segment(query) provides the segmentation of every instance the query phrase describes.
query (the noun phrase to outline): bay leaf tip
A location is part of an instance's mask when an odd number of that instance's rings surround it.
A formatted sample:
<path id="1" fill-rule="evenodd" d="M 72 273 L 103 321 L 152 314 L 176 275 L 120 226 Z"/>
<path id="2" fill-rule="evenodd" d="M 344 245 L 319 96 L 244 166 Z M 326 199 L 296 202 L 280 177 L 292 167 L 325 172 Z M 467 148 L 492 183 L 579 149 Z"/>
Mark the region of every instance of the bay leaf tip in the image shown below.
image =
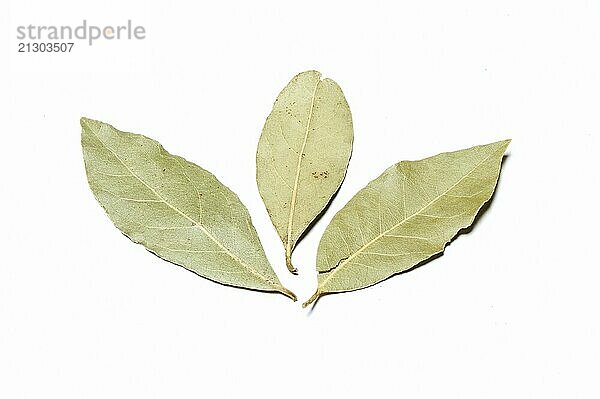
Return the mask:
<path id="1" fill-rule="evenodd" d="M 506 139 L 499 142 L 504 148 L 507 148 L 510 143 L 511 143 L 512 139 L 510 138 L 508 139 Z"/>
<path id="2" fill-rule="evenodd" d="M 80 119 L 80 125 L 82 128 L 83 129 L 92 129 L 96 126 L 95 125 L 97 126 L 99 122 L 95 120 L 82 116 Z"/>
<path id="3" fill-rule="evenodd" d="M 303 308 L 305 308 L 317 300 L 321 295 L 321 292 L 318 288 L 313 295 L 305 302 L 302 305 Z"/>
<path id="4" fill-rule="evenodd" d="M 297 275 L 298 273 L 298 272 L 297 268 L 294 267 L 291 261 L 291 254 L 287 253 L 286 254 L 286 265 L 289 271 L 293 274 Z"/>
<path id="5" fill-rule="evenodd" d="M 294 301 L 295 303 L 297 300 L 297 296 L 290 290 L 284 287 L 282 287 L 280 291 L 282 294 L 288 297 Z"/>

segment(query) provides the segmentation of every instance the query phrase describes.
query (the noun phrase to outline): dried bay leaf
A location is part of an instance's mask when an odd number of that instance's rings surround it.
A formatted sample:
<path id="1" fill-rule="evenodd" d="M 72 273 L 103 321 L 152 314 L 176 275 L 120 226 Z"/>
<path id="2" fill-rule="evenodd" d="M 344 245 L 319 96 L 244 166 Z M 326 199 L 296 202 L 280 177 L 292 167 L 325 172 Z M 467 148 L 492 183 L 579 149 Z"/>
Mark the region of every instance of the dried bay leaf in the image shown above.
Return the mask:
<path id="1" fill-rule="evenodd" d="M 297 242 L 309 226 L 325 208 L 339 188 L 344 178 L 352 150 L 353 132 L 351 113 L 343 93 L 339 86 L 331 79 L 322 79 L 318 71 L 308 71 L 296 75 L 280 93 L 265 123 L 257 148 L 257 182 L 260 194 L 285 248 L 286 265 L 292 273 L 297 272 L 291 261 L 292 252 Z"/>
<path id="2" fill-rule="evenodd" d="M 94 195 L 115 225 L 133 241 L 142 245 L 163 259 L 181 266 L 199 275 L 223 284 L 257 290 L 279 292 L 295 300 L 295 295 L 281 284 L 268 262 L 247 210 L 236 195 L 220 182 L 210 173 L 196 165 L 166 151 L 158 142 L 141 135 L 122 132 L 103 122 L 82 118 L 82 143 L 87 179 Z"/>
<path id="3" fill-rule="evenodd" d="M 318 287 L 315 293 L 303 306 L 308 305 L 324 294 L 356 290 L 373 285 L 393 275 L 407 270 L 436 254 L 443 252 L 445 245 L 462 229 L 470 226 L 481 207 L 492 197 L 499 176 L 502 158 L 510 139 L 454 152 L 444 153 L 418 161 L 402 161 L 392 166 L 356 194 L 334 217 L 326 229 L 319 245 L 317 256 Z"/>

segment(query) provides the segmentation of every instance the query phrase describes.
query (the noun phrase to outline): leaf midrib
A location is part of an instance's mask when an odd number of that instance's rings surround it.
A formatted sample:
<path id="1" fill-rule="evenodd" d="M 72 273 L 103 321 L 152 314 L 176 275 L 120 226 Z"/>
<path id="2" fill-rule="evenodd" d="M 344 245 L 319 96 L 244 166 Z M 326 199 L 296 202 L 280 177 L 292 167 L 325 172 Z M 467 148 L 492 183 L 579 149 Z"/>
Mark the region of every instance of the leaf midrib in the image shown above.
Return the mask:
<path id="1" fill-rule="evenodd" d="M 234 260 L 260 279 L 276 288 L 279 288 L 279 285 L 268 279 L 263 275 L 251 267 L 236 256 L 218 240 L 197 221 L 190 217 L 167 201 L 153 188 L 129 168 L 125 162 L 96 134 L 91 126 L 86 122 L 90 131 L 104 147 L 124 166 L 131 175 L 145 186 L 165 204 L 179 214 L 194 224 L 194 226 L 198 228 L 228 255 Z"/>
<path id="2" fill-rule="evenodd" d="M 334 268 L 323 282 L 319 284 L 319 288 L 325 286 L 335 273 L 354 258 L 362 253 L 370 246 L 393 230 L 399 227 L 414 217 L 419 215 L 426 209 L 437 201 L 453 189 L 499 151 L 495 150 L 480 162 L 472 169 L 449 188 L 429 202 L 419 210 L 378 235 L 360 248 L 341 262 L 338 266 Z M 405 194 L 404 189 L 403 191 L 403 197 Z"/>
<path id="3" fill-rule="evenodd" d="M 310 130 L 310 126 L 314 110 L 314 102 L 317 88 L 321 81 L 320 77 L 319 77 L 312 94 L 309 114 L 302 146 L 298 156 L 294 185 L 293 188 L 290 203 L 290 209 L 288 221 L 287 231 L 286 252 L 286 256 L 291 256 L 291 251 L 292 247 L 291 242 L 292 229 L 296 203 L 302 159 Z"/>

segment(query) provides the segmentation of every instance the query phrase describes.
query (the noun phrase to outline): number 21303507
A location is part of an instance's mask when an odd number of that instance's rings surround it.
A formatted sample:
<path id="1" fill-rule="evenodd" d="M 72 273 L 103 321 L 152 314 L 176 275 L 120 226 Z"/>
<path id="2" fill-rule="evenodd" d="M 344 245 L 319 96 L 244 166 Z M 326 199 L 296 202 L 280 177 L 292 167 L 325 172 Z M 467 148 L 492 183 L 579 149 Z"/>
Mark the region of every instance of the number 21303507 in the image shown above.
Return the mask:
<path id="1" fill-rule="evenodd" d="M 73 47 L 74 43 L 42 43 L 35 42 L 31 43 L 18 43 L 18 53 L 31 52 L 71 52 Z"/>

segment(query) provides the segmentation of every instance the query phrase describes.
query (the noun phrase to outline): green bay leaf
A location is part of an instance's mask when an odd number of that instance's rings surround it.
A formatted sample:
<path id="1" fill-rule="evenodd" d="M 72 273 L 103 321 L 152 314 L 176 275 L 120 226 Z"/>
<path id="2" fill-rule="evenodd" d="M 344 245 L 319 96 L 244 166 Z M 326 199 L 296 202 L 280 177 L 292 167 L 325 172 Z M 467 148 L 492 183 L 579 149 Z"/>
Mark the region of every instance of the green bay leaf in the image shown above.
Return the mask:
<path id="1" fill-rule="evenodd" d="M 117 228 L 133 241 L 142 245 L 161 258 L 181 266 L 201 276 L 223 284 L 257 290 L 279 292 L 295 300 L 295 295 L 281 284 L 268 261 L 246 208 L 235 194 L 204 169 L 182 158 L 169 153 L 157 142 L 145 136 L 120 131 L 103 122 L 81 118 L 82 134 L 81 139 L 87 177 L 92 192 Z"/>
<path id="2" fill-rule="evenodd" d="M 410 269 L 421 262 L 443 251 L 447 243 L 462 229 L 471 225 L 480 209 L 492 196 L 499 176 L 503 155 L 510 141 L 507 140 L 453 152 L 444 153 L 418 161 L 402 161 L 392 166 L 356 194 L 334 217 L 326 229 L 320 242 L 317 254 L 318 287 L 315 293 L 303 306 L 308 305 L 324 294 L 356 290 L 373 285 L 393 275 Z"/>
<path id="3" fill-rule="evenodd" d="M 352 119 L 350 110 L 341 88 L 332 79 L 322 79 L 318 71 L 308 71 L 296 75 L 280 93 L 265 123 L 257 148 L 257 182 L 260 194 L 285 248 L 286 265 L 291 272 L 297 272 L 291 261 L 293 249 L 298 241 L 317 216 L 322 213 L 343 181 L 352 151 L 353 135 Z"/>

